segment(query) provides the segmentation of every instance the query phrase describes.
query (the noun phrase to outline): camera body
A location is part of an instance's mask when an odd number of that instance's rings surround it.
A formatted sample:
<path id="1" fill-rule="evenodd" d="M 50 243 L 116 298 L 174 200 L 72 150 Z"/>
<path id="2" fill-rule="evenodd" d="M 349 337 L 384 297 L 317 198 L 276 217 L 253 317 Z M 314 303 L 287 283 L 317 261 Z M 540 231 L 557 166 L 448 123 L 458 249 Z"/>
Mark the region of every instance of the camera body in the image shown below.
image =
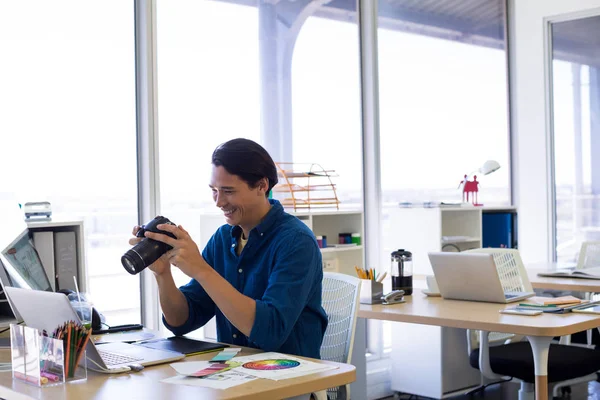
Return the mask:
<path id="1" fill-rule="evenodd" d="M 156 227 L 160 224 L 165 224 L 176 225 L 167 218 L 162 216 L 158 216 L 149 222 L 141 226 L 135 237 L 144 238 L 124 254 L 121 258 L 122 265 L 130 274 L 135 275 L 153 263 L 165 253 L 173 247 L 159 241 L 144 237 L 146 232 L 161 233 L 176 239 L 172 233 L 160 230 Z"/>

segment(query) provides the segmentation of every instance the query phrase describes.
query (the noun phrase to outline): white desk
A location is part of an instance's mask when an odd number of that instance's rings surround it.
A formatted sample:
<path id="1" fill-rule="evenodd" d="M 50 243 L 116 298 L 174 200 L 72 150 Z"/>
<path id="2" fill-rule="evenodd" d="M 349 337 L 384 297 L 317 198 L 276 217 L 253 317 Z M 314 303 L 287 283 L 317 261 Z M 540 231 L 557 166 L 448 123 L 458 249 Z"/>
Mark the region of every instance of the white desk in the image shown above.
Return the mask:
<path id="1" fill-rule="evenodd" d="M 536 380 L 536 400 L 548 400 L 548 382 L 547 377 L 548 355 L 550 343 L 553 337 L 568 335 L 600 326 L 600 316 L 568 313 L 563 315 L 549 314 L 534 317 L 500 314 L 499 310 L 511 306 L 502 304 L 469 302 L 426 297 L 419 290 L 415 290 L 412 296 L 406 296 L 408 302 L 390 306 L 361 304 L 358 317 L 365 318 L 467 329 L 512 333 L 527 336 L 533 349 Z"/>

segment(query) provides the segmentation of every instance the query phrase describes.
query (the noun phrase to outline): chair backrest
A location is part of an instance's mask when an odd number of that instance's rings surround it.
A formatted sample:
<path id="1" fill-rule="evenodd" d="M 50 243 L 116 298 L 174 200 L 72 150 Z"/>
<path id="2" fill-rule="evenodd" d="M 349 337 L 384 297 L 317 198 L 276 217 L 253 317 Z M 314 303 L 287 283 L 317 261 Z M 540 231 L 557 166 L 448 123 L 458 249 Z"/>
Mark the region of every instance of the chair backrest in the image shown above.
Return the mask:
<path id="1" fill-rule="evenodd" d="M 329 320 L 321 348 L 321 358 L 325 360 L 334 361 L 344 363 L 350 362 L 356 324 L 356 317 L 359 306 L 361 280 L 345 274 L 329 272 L 324 272 L 324 276 L 322 286 L 322 305 L 327 315 Z"/>
<path id="2" fill-rule="evenodd" d="M 505 292 L 533 292 L 533 288 L 528 278 L 527 272 L 517 249 L 497 248 L 479 248 L 465 251 L 472 252 L 492 254 L 495 262 L 502 286 Z"/>
<path id="3" fill-rule="evenodd" d="M 340 273 L 325 272 L 322 284 L 322 305 L 328 317 L 328 324 L 320 350 L 322 360 L 350 363 L 352 355 L 352 350 L 360 298 L 360 291 L 361 279 Z M 326 398 L 333 400 L 350 398 L 350 389 L 349 384 L 341 387 L 328 388 Z"/>
<path id="4" fill-rule="evenodd" d="M 517 249 L 498 248 L 479 248 L 465 251 L 472 252 L 492 254 L 493 256 L 504 292 L 533 292 L 533 288 L 530 282 L 519 252 Z M 469 354 L 473 350 L 479 347 L 479 335 L 478 331 L 467 330 L 467 337 L 468 341 L 467 345 Z M 504 342 L 514 337 L 516 335 L 497 332 L 489 332 L 489 342 L 492 343 Z"/>
<path id="5" fill-rule="evenodd" d="M 583 242 L 581 247 L 576 268 L 579 269 L 595 267 L 600 267 L 600 241 L 587 241 Z"/>

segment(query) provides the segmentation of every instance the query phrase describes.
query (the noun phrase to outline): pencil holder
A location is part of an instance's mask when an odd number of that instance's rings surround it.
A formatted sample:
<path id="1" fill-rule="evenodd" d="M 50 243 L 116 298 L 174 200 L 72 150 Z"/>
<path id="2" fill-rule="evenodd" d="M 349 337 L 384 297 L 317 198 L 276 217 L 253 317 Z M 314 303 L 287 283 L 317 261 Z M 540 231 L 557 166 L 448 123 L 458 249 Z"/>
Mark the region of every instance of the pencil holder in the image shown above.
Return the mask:
<path id="1" fill-rule="evenodd" d="M 87 379 L 87 370 L 85 349 L 80 354 L 78 361 L 74 356 L 69 362 L 78 362 L 82 365 L 73 368 L 70 375 L 65 366 L 66 362 L 64 347 L 64 341 L 41 335 L 37 329 L 11 324 L 10 328 L 12 375 L 13 379 L 17 379 L 39 387 L 55 386 L 68 382 Z"/>
<path id="2" fill-rule="evenodd" d="M 365 304 L 377 304 L 382 303 L 381 297 L 383 296 L 383 284 L 373 280 L 369 280 L 361 279 L 360 299 L 360 303 Z"/>

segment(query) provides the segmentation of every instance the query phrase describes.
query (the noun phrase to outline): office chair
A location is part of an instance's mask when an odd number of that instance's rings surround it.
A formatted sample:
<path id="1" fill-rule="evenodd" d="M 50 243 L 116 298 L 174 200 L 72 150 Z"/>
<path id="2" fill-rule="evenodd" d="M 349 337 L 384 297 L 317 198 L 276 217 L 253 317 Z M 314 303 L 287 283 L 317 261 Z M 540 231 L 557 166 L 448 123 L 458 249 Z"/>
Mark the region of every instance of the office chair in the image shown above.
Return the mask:
<path id="1" fill-rule="evenodd" d="M 576 269 L 580 269 L 596 267 L 600 267 L 600 241 L 584 241 L 581 246 L 576 267 Z M 592 348 L 592 334 L 593 330 L 589 329 L 586 333 L 587 333 L 587 345 Z M 586 292 L 584 296 L 586 300 L 592 300 L 597 293 Z M 596 329 L 598 329 L 600 333 L 600 327 Z"/>
<path id="2" fill-rule="evenodd" d="M 535 380 L 533 355 L 530 344 L 515 335 L 479 331 L 478 336 L 471 330 L 467 330 L 468 348 L 471 366 L 481 371 L 483 377 L 493 380 L 503 379 L 507 380 L 511 379 L 520 383 L 519 400 L 529 400 L 534 398 L 534 384 Z M 596 371 L 600 370 L 600 358 L 595 350 L 586 348 L 568 345 L 568 338 L 561 338 L 560 344 L 551 344 L 548 359 L 548 382 L 556 383 L 553 389 L 553 397 L 557 397 L 560 389 L 573 384 L 594 381 L 597 377 Z M 502 285 L 505 291 L 533 291 L 519 253 L 517 249 L 505 249 L 485 248 L 468 251 L 492 254 L 497 267 Z M 494 342 L 499 345 L 490 346 Z"/>
<path id="3" fill-rule="evenodd" d="M 321 359 L 326 360 L 347 363 L 351 361 L 353 343 L 360 297 L 360 279 L 340 273 L 324 272 L 322 287 L 322 304 L 329 320 L 321 348 Z M 319 400 L 350 399 L 350 385 L 340 386 L 313 394 Z"/>

